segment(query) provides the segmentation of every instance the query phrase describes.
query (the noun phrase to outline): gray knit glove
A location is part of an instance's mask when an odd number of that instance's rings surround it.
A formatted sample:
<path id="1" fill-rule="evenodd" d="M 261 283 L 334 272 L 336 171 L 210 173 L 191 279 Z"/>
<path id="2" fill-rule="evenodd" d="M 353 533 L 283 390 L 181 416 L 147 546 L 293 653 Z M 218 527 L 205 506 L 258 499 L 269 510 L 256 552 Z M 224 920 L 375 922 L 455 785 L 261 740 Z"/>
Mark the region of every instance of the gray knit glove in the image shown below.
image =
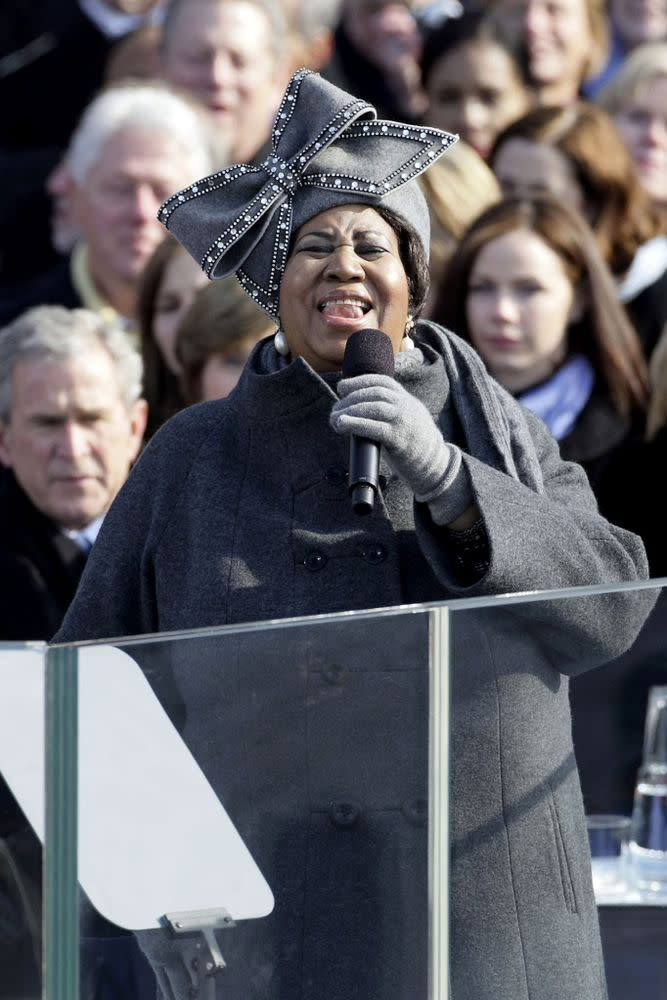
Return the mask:
<path id="1" fill-rule="evenodd" d="M 337 433 L 365 437 L 383 446 L 391 468 L 409 486 L 417 501 L 428 504 L 433 520 L 440 525 L 449 524 L 473 503 L 472 491 L 459 448 L 446 442 L 427 408 L 392 378 L 384 375 L 371 374 L 340 380 L 337 389 L 339 398 L 332 408 L 330 423 Z"/>

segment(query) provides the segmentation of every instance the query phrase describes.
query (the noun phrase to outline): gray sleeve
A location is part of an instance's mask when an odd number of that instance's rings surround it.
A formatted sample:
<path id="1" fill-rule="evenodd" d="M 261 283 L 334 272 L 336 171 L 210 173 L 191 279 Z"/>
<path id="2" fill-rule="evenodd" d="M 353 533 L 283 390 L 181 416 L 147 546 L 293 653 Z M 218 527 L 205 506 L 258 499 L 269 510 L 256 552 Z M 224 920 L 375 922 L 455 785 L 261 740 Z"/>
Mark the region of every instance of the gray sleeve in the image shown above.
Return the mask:
<path id="1" fill-rule="evenodd" d="M 544 480 L 544 493 L 537 493 L 511 477 L 464 453 L 463 461 L 487 532 L 490 559 L 487 573 L 468 586 L 462 584 L 449 551 L 442 544 L 439 531 L 422 505 L 416 505 L 416 526 L 421 547 L 442 583 L 456 596 L 473 597 L 531 591 L 545 591 L 597 584 L 601 585 L 644 580 L 648 577 L 648 563 L 641 538 L 608 522 L 598 513 L 597 504 L 582 466 L 561 459 L 557 442 L 534 415 L 525 415 L 537 449 Z M 614 594 L 606 599 L 583 597 L 567 601 L 544 601 L 526 605 L 526 615 L 538 622 L 542 613 L 555 636 L 560 622 L 565 626 L 563 633 L 548 644 L 560 672 L 573 673 L 617 656 L 631 645 L 657 598 L 653 590 Z"/>

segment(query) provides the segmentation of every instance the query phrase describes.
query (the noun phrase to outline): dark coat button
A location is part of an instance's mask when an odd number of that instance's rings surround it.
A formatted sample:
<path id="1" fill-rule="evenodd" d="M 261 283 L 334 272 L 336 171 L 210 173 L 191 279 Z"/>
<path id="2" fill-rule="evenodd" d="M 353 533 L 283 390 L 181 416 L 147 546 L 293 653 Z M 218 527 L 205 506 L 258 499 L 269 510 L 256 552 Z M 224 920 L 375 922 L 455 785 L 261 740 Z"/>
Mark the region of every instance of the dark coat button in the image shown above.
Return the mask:
<path id="1" fill-rule="evenodd" d="M 373 565 L 379 564 L 385 561 L 387 557 L 387 551 L 384 545 L 380 543 L 369 543 L 362 549 L 362 558 L 369 563 Z"/>
<path id="2" fill-rule="evenodd" d="M 402 810 L 405 817 L 412 825 L 421 827 L 426 826 L 428 818 L 428 805 L 426 799 L 416 798 L 403 803 Z"/>
<path id="3" fill-rule="evenodd" d="M 332 465 L 326 470 L 325 477 L 326 482 L 331 485 L 337 486 L 345 484 L 347 480 L 347 470 L 341 465 Z"/>
<path id="4" fill-rule="evenodd" d="M 335 685 L 339 683 L 343 674 L 343 668 L 338 664 L 332 664 L 324 667 L 322 671 L 322 675 L 325 681 L 331 685 Z"/>
<path id="5" fill-rule="evenodd" d="M 359 818 L 360 812 L 356 806 L 348 802 L 336 802 L 331 804 L 329 811 L 330 818 L 335 825 L 342 828 L 348 828 L 354 826 L 357 822 Z"/>
<path id="6" fill-rule="evenodd" d="M 325 554 L 318 551 L 312 551 L 307 553 L 303 561 L 304 567 L 311 572 L 316 572 L 324 568 L 328 560 Z"/>

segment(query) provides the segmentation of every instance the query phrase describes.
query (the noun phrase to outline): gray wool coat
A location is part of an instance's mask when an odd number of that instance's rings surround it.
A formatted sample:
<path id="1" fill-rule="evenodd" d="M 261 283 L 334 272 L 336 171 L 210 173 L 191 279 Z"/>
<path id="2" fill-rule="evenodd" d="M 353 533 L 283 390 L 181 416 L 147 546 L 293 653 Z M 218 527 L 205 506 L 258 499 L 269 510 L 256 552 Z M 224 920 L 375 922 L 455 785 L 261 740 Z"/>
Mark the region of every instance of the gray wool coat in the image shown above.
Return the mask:
<path id="1" fill-rule="evenodd" d="M 458 579 L 445 534 L 388 468 L 381 500 L 367 519 L 352 514 L 345 484 L 348 444 L 328 426 L 335 390 L 300 359 L 277 371 L 270 341 L 259 344 L 229 399 L 191 408 L 174 417 L 152 440 L 111 508 L 56 642 L 65 642 L 491 594 L 643 579 L 648 572 L 641 540 L 601 519 L 582 469 L 560 459 L 558 446 L 542 424 L 489 378 L 473 351 L 452 334 L 424 321 L 416 331 L 424 360 L 399 364 L 397 378 L 428 406 L 447 439 L 457 442 L 489 537 L 491 564 L 483 579 L 465 588 Z M 305 643 L 287 632 L 267 647 L 256 634 L 238 640 L 232 684 L 213 641 L 199 645 L 196 658 L 172 649 L 168 686 L 184 738 L 220 796 L 275 892 L 273 916 L 224 933 L 225 971 L 215 996 L 242 1000 L 420 1000 L 426 996 L 426 831 L 425 827 L 427 664 L 409 661 L 425 619 L 407 615 L 390 635 L 348 622 Z M 631 644 L 652 606 L 654 594 L 644 591 L 465 613 L 452 631 L 451 796 L 452 1000 L 604 1000 L 606 994 L 580 789 L 572 750 L 567 676 L 612 659 Z M 188 944 L 154 931 L 141 937 L 169 1000 L 188 996 Z M 243 759 L 230 755 L 225 726 L 245 749 Z M 146 668 L 157 690 L 167 683 Z"/>

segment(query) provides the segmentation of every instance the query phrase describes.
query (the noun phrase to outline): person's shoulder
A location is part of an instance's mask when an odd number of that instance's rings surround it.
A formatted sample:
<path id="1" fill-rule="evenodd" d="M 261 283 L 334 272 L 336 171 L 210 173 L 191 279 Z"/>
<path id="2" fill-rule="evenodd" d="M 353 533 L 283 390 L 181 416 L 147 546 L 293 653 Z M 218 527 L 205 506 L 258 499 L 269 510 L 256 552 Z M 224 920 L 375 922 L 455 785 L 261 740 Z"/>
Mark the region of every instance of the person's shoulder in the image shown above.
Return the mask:
<path id="1" fill-rule="evenodd" d="M 173 415 L 160 427 L 145 446 L 136 465 L 145 470 L 159 468 L 172 468 L 177 475 L 179 469 L 185 476 L 188 469 L 200 459 L 210 460 L 211 450 L 222 451 L 225 447 L 227 429 L 233 431 L 240 425 L 233 418 L 234 405 L 228 398 L 191 405 Z"/>

